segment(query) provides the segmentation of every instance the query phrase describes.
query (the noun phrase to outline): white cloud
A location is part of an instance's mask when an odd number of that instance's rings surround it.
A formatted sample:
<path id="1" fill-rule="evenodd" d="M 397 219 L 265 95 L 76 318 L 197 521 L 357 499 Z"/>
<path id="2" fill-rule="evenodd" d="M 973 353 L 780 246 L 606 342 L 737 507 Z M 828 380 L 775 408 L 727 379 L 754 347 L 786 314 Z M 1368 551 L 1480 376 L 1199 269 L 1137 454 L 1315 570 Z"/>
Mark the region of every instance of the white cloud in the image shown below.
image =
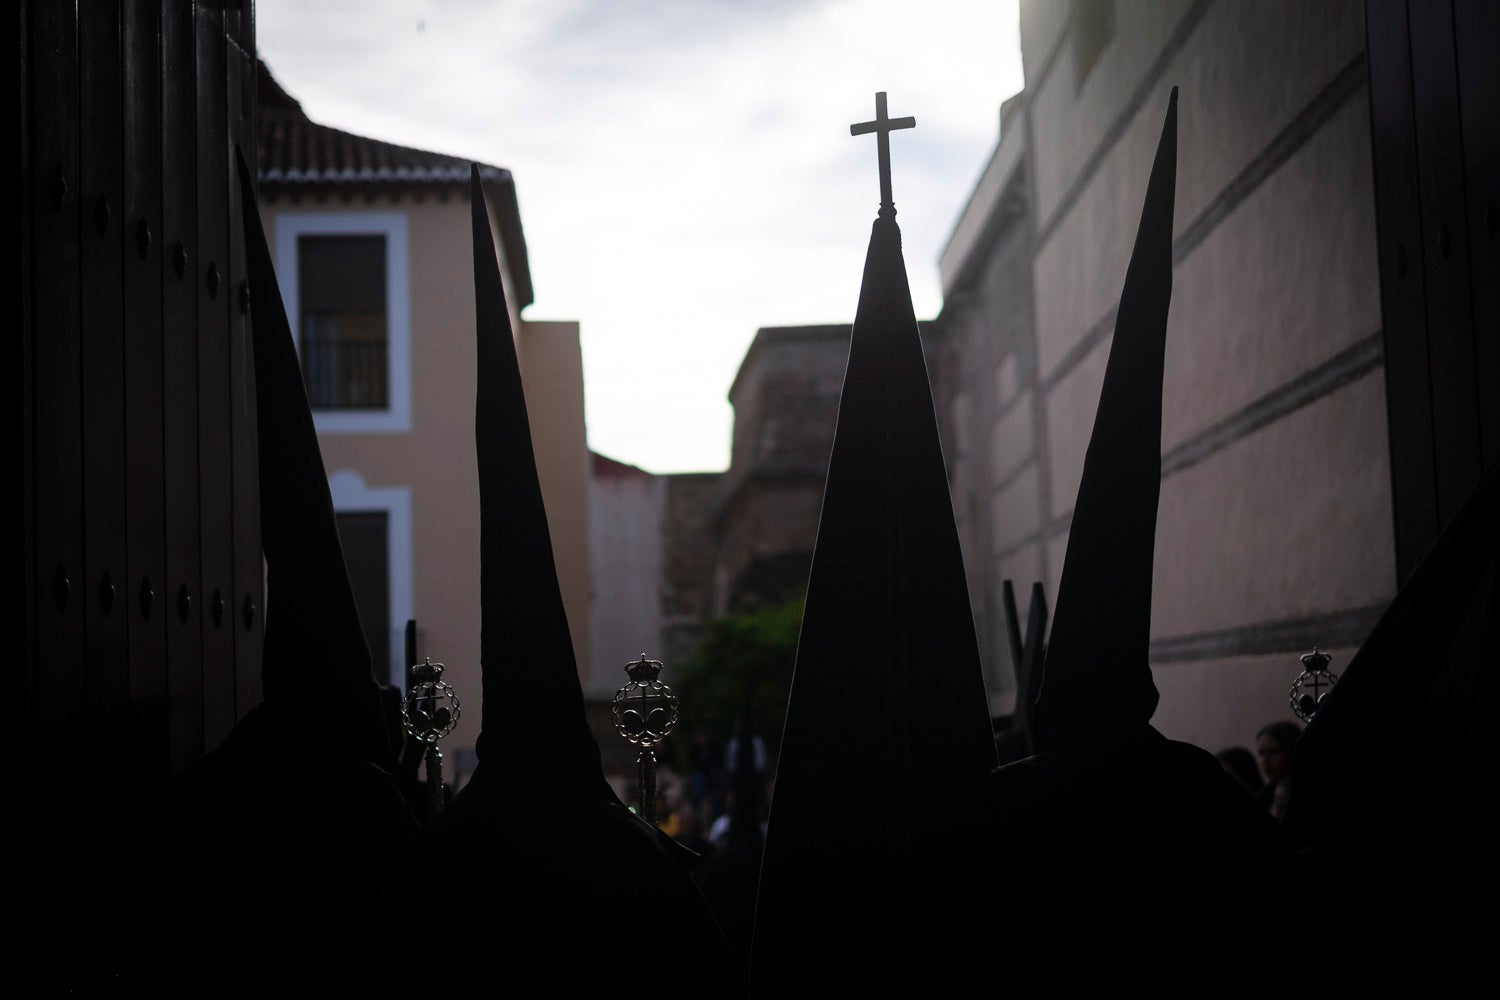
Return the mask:
<path id="1" fill-rule="evenodd" d="M 892 136 L 894 186 L 917 315 L 933 316 L 940 307 L 935 260 L 996 139 L 999 103 L 1021 86 L 1016 3 L 873 0 L 747 2 L 560 0 L 437 0 L 397 3 L 260 0 L 257 39 L 268 64 L 314 119 L 349 131 L 507 166 L 515 172 L 538 299 L 527 315 L 582 320 L 590 444 L 602 453 L 658 471 L 718 468 L 728 460 L 730 414 L 725 394 L 756 327 L 852 320 L 866 240 L 879 198 L 872 137 L 850 138 L 847 125 L 873 117 L 873 91 L 888 90 L 892 116 L 915 115 L 919 128 Z"/>

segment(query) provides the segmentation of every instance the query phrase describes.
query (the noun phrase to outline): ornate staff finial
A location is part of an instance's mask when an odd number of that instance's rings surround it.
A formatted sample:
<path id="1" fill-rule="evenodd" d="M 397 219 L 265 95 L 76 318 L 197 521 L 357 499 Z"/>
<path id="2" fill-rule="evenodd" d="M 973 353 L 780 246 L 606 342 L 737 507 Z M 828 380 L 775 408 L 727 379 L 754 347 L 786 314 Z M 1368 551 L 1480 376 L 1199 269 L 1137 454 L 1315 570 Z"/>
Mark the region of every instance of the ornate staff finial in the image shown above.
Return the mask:
<path id="1" fill-rule="evenodd" d="M 640 815 L 653 825 L 657 824 L 656 791 L 656 757 L 653 748 L 670 734 L 678 719 L 679 700 L 669 687 L 657 679 L 663 665 L 660 661 L 649 660 L 643 652 L 640 659 L 625 665 L 629 683 L 617 691 L 612 704 L 612 717 L 617 730 L 626 741 L 641 748 L 637 760 L 639 784 Z"/>
<path id="2" fill-rule="evenodd" d="M 1305 724 L 1313 719 L 1327 693 L 1338 681 L 1338 675 L 1327 669 L 1332 657 L 1319 651 L 1315 646 L 1313 651 L 1300 657 L 1304 669 L 1295 680 L 1290 691 L 1290 707 Z"/>
<path id="3" fill-rule="evenodd" d="M 412 667 L 412 682 L 402 705 L 403 722 L 411 737 L 426 748 L 426 765 L 431 817 L 441 810 L 444 804 L 442 769 L 442 753 L 437 744 L 440 740 L 453 731 L 461 715 L 459 702 L 452 686 L 441 679 L 445 666 L 425 658 L 423 664 Z"/>
<path id="4" fill-rule="evenodd" d="M 876 92 L 876 118 L 871 121 L 850 125 L 850 135 L 856 136 L 873 132 L 877 133 L 877 143 L 881 196 L 880 216 L 885 217 L 894 217 L 895 213 L 892 194 L 889 133 L 894 130 L 914 128 L 916 124 L 915 117 L 892 119 L 887 116 L 887 93 Z"/>

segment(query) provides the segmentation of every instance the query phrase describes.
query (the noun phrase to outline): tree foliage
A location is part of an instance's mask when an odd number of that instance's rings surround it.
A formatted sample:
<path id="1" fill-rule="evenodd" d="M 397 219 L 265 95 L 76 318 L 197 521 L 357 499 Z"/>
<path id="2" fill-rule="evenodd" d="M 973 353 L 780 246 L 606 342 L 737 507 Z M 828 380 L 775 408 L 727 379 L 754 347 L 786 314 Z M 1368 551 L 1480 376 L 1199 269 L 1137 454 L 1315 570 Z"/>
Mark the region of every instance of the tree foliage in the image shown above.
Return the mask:
<path id="1" fill-rule="evenodd" d="M 765 743 L 772 767 L 780 744 L 804 606 L 800 599 L 777 606 L 736 614 L 710 622 L 695 653 L 676 670 L 684 730 L 691 731 L 699 726 L 719 745 L 732 735 L 736 722 L 742 717 L 747 686 L 751 689 L 755 731 Z"/>

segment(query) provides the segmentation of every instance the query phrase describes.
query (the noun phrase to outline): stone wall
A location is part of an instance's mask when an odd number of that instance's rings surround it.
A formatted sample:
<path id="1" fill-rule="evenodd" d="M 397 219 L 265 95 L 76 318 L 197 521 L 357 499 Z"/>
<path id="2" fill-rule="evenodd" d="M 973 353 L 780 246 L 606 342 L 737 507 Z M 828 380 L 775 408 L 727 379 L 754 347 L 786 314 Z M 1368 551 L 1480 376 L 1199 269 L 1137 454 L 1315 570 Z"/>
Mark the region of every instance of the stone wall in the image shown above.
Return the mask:
<path id="1" fill-rule="evenodd" d="M 661 534 L 663 550 L 659 588 L 664 659 L 669 665 L 684 659 L 696 647 L 703 625 L 713 608 L 714 563 L 717 545 L 713 527 L 713 511 L 725 477 L 721 472 L 665 475 Z"/>
<path id="2" fill-rule="evenodd" d="M 850 328 L 844 324 L 760 329 L 752 343 L 728 396 L 735 409 L 734 440 L 725 494 L 716 515 L 719 545 L 716 573 L 715 612 L 720 613 L 776 603 L 805 589 L 818 522 L 848 351 Z"/>
<path id="3" fill-rule="evenodd" d="M 692 654 L 708 621 L 727 614 L 776 603 L 804 592 L 814 544 L 847 356 L 850 327 L 833 325 L 761 329 L 753 341 L 729 394 L 735 415 L 731 465 L 726 472 L 656 476 L 596 456 L 592 488 L 595 555 L 595 647 L 611 648 L 652 616 L 642 602 L 653 603 L 660 656 L 670 666 Z M 630 595 L 604 593 L 628 585 L 621 558 L 641 568 L 637 591 Z M 660 554 L 654 565 L 642 546 L 655 543 Z M 632 534 L 631 541 L 608 542 L 603 535 Z"/>
<path id="4" fill-rule="evenodd" d="M 954 507 L 992 713 L 1010 713 L 1014 695 L 1014 666 L 1010 661 L 1000 595 L 1002 580 L 1012 579 L 1024 601 L 1033 580 L 1041 579 L 1041 546 L 1037 537 L 1044 507 L 1040 493 L 1048 456 L 1037 446 L 1040 398 L 1035 391 L 1036 353 L 1031 279 L 1031 236 L 1024 211 L 1025 170 L 1019 166 L 1005 180 L 992 210 L 995 217 L 962 285 L 948 290 L 942 319 L 929 339 L 934 393 Z"/>

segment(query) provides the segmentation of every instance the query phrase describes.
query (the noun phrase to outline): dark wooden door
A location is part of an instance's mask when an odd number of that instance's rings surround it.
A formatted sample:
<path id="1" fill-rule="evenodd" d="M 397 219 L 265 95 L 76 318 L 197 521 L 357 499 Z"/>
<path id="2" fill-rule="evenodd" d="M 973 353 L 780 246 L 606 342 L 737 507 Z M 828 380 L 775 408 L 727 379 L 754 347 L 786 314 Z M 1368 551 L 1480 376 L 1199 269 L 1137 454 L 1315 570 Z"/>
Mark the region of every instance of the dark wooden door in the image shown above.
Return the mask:
<path id="1" fill-rule="evenodd" d="M 126 0 L 118 4 L 69 4 L 32 0 L 20 8 L 22 209 L 21 386 L 22 400 L 25 768 L 20 782 L 26 817 L 22 897 L 39 901 L 26 923 L 67 948 L 113 872 L 125 871 L 133 823 L 174 777 L 212 747 L 258 699 L 259 616 L 234 613 L 262 603 L 253 382 L 248 382 L 248 317 L 236 292 L 243 253 L 229 168 L 233 140 L 253 133 L 255 65 L 252 4 Z M 47 963 L 34 955 L 27 964 L 59 971 L 54 986 L 88 984 L 89 960 Z"/>
<path id="2" fill-rule="evenodd" d="M 1395 532 L 1399 578 L 1405 582 L 1429 546 L 1487 469 L 1500 458 L 1500 59 L 1500 6 L 1489 0 L 1367 0 L 1366 7 Z M 1486 678 L 1493 666 L 1496 582 L 1493 564 L 1454 634 L 1421 637 L 1432 651 L 1387 682 L 1404 684 L 1410 704 L 1408 720 L 1392 720 L 1423 794 L 1405 807 L 1430 811 L 1432 831 L 1473 831 L 1474 789 L 1486 786 L 1489 734 Z"/>
<path id="3" fill-rule="evenodd" d="M 1488 466 L 1500 456 L 1500 148 L 1500 7 L 1487 0 L 1369 0 L 1366 5 L 1392 472 L 1399 576 L 1403 581 Z"/>

